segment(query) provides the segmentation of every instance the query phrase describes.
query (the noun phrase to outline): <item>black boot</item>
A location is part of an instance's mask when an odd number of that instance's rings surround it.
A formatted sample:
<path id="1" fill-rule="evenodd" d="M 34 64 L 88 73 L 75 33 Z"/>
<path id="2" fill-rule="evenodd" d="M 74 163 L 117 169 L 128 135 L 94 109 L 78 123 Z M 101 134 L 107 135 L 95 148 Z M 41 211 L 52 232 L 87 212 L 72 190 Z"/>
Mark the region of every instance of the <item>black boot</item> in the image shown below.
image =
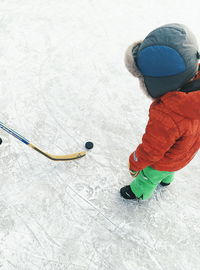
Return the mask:
<path id="1" fill-rule="evenodd" d="M 167 186 L 171 184 L 169 183 L 168 183 L 160 182 L 161 187 L 162 186 Z"/>
<path id="2" fill-rule="evenodd" d="M 138 199 L 132 191 L 130 185 L 126 186 L 125 186 L 120 189 L 120 193 L 123 198 L 126 199 L 131 199 L 135 200 Z"/>

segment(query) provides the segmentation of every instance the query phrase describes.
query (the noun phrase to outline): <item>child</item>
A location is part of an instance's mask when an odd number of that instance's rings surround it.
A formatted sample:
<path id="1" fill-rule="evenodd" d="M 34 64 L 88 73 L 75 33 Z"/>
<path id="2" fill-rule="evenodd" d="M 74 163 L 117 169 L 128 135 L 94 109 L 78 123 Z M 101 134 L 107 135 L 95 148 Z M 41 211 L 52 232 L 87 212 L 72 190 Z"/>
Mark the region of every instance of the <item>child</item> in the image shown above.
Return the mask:
<path id="1" fill-rule="evenodd" d="M 200 147 L 200 72 L 198 72 L 198 63 L 199 59 L 198 46 L 194 36 L 186 26 L 179 24 L 168 24 L 152 31 L 143 41 L 136 43 L 128 48 L 125 59 L 126 65 L 128 69 L 134 76 L 138 77 L 143 88 L 148 95 L 154 99 L 149 111 L 149 119 L 142 142 L 130 156 L 129 161 L 129 167 L 131 175 L 136 179 L 129 185 L 121 188 L 120 193 L 123 198 L 128 199 L 147 199 L 151 197 L 158 184 L 165 186 L 170 184 L 173 180 L 174 172 L 186 166 L 192 159 Z"/>

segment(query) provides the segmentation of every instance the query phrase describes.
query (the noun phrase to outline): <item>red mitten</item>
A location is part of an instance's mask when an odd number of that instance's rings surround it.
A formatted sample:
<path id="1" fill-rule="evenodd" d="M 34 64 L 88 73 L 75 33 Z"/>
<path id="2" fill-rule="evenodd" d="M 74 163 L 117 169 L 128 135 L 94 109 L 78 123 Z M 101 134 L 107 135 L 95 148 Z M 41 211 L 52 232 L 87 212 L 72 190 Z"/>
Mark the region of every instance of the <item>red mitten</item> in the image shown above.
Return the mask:
<path id="1" fill-rule="evenodd" d="M 132 166 L 132 162 L 131 162 L 133 159 L 133 153 L 132 153 L 129 158 L 129 171 L 132 177 L 137 177 L 140 171 L 137 171 L 133 170 Z"/>
<path id="2" fill-rule="evenodd" d="M 129 171 L 132 177 L 135 177 L 133 178 L 137 177 L 140 172 L 141 171 L 134 171 L 129 169 Z"/>
<path id="3" fill-rule="evenodd" d="M 133 178 L 137 177 L 140 172 L 141 171 L 135 171 L 131 169 L 130 168 L 130 161 L 129 163 L 129 171 L 132 177 L 135 177 Z"/>

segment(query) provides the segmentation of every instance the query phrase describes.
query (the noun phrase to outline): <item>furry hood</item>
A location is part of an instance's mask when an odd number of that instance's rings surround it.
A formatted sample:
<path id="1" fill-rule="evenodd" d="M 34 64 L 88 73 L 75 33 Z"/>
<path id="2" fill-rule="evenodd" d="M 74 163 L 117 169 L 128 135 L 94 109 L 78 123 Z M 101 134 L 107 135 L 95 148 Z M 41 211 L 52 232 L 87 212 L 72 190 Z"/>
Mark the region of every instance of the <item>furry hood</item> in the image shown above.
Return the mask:
<path id="1" fill-rule="evenodd" d="M 126 50 L 125 59 L 125 65 L 131 74 L 139 79 L 141 87 L 145 92 L 147 94 L 153 98 L 159 97 L 171 91 L 176 91 L 179 89 L 195 76 L 198 69 L 198 58 L 199 60 L 198 46 L 194 36 L 186 26 L 179 24 L 168 24 L 154 30 L 142 41 L 135 42 Z"/>
<path id="2" fill-rule="evenodd" d="M 129 72 L 135 77 L 139 79 L 139 83 L 142 90 L 144 94 L 150 98 L 152 98 L 148 93 L 144 80 L 144 78 L 142 74 L 137 67 L 135 60 L 135 58 L 137 54 L 137 52 L 142 42 L 141 40 L 135 42 L 128 47 L 125 53 L 125 55 L 124 59 L 125 65 Z"/>

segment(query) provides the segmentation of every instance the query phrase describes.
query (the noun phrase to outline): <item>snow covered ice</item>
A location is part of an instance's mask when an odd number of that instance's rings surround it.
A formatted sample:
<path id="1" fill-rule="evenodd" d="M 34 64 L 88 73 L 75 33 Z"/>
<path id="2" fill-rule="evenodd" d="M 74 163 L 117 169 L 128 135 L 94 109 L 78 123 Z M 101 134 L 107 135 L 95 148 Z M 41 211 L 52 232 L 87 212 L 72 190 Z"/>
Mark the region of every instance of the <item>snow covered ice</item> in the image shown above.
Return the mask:
<path id="1" fill-rule="evenodd" d="M 127 169 L 128 156 L 140 142 L 146 124 L 150 102 L 140 90 L 138 81 L 129 74 L 123 63 L 124 53 L 130 43 L 145 37 L 148 32 L 161 25 L 173 22 L 184 23 L 194 32 L 200 44 L 200 35 L 198 22 L 199 14 L 199 1 L 115 0 L 86 0 L 82 1 L 66 0 L 0 0 L 0 120 L 49 153 L 58 154 L 66 154 L 84 150 L 85 141 L 94 141 L 94 148 L 81 159 L 69 162 L 53 162 L 32 150 L 1 130 L 0 135 L 3 140 L 0 150 L 0 269 L 5 270 L 172 270 L 200 270 L 200 210 L 199 153 L 187 167 L 177 173 L 174 183 L 166 188 L 158 188 L 151 200 L 140 202 L 125 202 L 119 195 L 119 189 L 132 180 Z"/>

